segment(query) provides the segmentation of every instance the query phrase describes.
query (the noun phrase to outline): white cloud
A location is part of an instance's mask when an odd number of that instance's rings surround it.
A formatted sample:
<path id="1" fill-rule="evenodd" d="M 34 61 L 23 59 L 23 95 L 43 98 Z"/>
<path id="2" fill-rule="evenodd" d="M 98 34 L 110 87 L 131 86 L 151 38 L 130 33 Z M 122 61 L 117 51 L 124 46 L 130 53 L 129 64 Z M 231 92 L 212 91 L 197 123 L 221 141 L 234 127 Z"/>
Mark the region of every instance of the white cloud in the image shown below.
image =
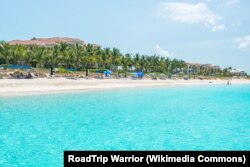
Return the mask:
<path id="1" fill-rule="evenodd" d="M 236 40 L 234 40 L 236 43 L 238 48 L 241 49 L 245 49 L 250 48 L 250 36 L 246 36 L 244 37 L 239 37 L 234 39 Z"/>
<path id="2" fill-rule="evenodd" d="M 170 59 L 173 55 L 173 53 L 171 53 L 168 51 L 162 48 L 158 45 L 156 45 L 155 48 L 156 54 L 164 57 L 169 57 Z"/>
<path id="3" fill-rule="evenodd" d="M 205 25 L 206 27 L 210 27 L 213 31 L 219 31 L 224 29 L 226 25 L 222 24 L 219 24 L 219 19 L 220 21 L 221 17 L 212 12 L 205 3 L 200 3 L 194 4 L 186 3 L 172 2 L 168 2 L 166 3 L 162 3 L 160 6 L 160 16 L 171 20 L 174 21 L 182 23 L 201 23 Z"/>

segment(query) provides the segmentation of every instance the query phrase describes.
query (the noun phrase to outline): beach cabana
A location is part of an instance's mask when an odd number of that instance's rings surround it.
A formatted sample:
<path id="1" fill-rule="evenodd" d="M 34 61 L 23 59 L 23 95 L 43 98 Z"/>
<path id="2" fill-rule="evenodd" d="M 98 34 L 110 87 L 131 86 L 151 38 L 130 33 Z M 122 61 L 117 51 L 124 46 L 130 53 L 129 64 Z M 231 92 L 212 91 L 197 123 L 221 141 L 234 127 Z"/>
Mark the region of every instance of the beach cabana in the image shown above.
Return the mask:
<path id="1" fill-rule="evenodd" d="M 32 68 L 32 67 L 27 65 L 23 65 L 22 67 L 21 65 L 21 69 L 27 70 L 31 70 Z"/>
<path id="2" fill-rule="evenodd" d="M 7 67 L 10 69 L 18 69 L 31 70 L 32 68 L 33 67 L 26 65 L 22 65 L 12 64 Z"/>
<path id="3" fill-rule="evenodd" d="M 78 71 L 74 68 L 68 68 L 67 70 L 71 72 L 73 72 Z"/>
<path id="4" fill-rule="evenodd" d="M 97 70 L 94 72 L 101 74 L 105 72 L 105 70 Z"/>
<path id="5" fill-rule="evenodd" d="M 7 68 L 12 69 L 19 69 L 19 65 L 11 64 L 10 65 L 9 64 Z"/>

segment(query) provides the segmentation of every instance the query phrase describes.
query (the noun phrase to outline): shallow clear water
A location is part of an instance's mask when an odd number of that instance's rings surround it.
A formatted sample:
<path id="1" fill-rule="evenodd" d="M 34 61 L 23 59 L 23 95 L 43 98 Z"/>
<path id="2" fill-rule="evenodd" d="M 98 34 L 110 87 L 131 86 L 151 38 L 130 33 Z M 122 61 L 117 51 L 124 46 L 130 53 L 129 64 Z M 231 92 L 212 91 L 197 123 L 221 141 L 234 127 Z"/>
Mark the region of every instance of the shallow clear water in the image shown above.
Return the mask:
<path id="1" fill-rule="evenodd" d="M 0 97 L 0 166 L 62 166 L 63 162 L 63 150 L 70 150 L 186 150 L 250 150 L 250 85 L 234 85 L 230 86 L 222 85 L 208 85 L 210 86 L 188 87 L 179 87 L 136 89 L 113 90 L 83 93 L 62 94 L 18 97 Z"/>

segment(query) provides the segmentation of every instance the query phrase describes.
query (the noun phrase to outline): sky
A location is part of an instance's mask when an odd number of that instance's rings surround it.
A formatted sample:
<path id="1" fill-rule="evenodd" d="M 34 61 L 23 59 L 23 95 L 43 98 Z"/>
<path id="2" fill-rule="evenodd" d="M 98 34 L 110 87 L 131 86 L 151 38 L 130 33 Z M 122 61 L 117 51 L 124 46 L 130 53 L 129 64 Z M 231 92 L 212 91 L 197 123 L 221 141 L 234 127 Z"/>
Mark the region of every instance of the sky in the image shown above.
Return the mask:
<path id="1" fill-rule="evenodd" d="M 72 37 L 81 39 L 86 42 L 98 44 L 104 47 L 114 47 L 119 48 L 122 53 L 137 53 L 150 55 L 157 54 L 166 57 L 181 59 L 189 62 L 219 65 L 224 68 L 231 66 L 235 68 L 243 69 L 250 73 L 250 0 L 152 0 L 51 0 L 0 0 L 0 40 L 10 41 L 16 39 L 30 39 L 33 37 Z"/>

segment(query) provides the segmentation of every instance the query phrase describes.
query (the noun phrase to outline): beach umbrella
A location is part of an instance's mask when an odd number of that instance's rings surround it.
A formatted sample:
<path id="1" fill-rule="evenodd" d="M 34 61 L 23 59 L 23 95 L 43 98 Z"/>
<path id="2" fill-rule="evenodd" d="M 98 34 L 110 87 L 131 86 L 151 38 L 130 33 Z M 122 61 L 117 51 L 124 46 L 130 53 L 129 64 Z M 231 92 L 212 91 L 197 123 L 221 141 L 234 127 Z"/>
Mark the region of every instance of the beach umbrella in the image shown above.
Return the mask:
<path id="1" fill-rule="evenodd" d="M 138 79 L 139 78 L 143 78 L 144 74 L 143 72 L 137 72 Z"/>
<path id="2" fill-rule="evenodd" d="M 104 72 L 105 76 L 110 76 L 113 72 L 110 70 L 105 70 Z"/>
<path id="3" fill-rule="evenodd" d="M 107 74 L 111 75 L 113 72 L 109 70 L 107 70 L 103 72 L 105 73 L 103 74 Z"/>
<path id="4" fill-rule="evenodd" d="M 109 74 L 110 74 L 114 73 L 110 70 L 107 70 L 105 71 Z"/>

